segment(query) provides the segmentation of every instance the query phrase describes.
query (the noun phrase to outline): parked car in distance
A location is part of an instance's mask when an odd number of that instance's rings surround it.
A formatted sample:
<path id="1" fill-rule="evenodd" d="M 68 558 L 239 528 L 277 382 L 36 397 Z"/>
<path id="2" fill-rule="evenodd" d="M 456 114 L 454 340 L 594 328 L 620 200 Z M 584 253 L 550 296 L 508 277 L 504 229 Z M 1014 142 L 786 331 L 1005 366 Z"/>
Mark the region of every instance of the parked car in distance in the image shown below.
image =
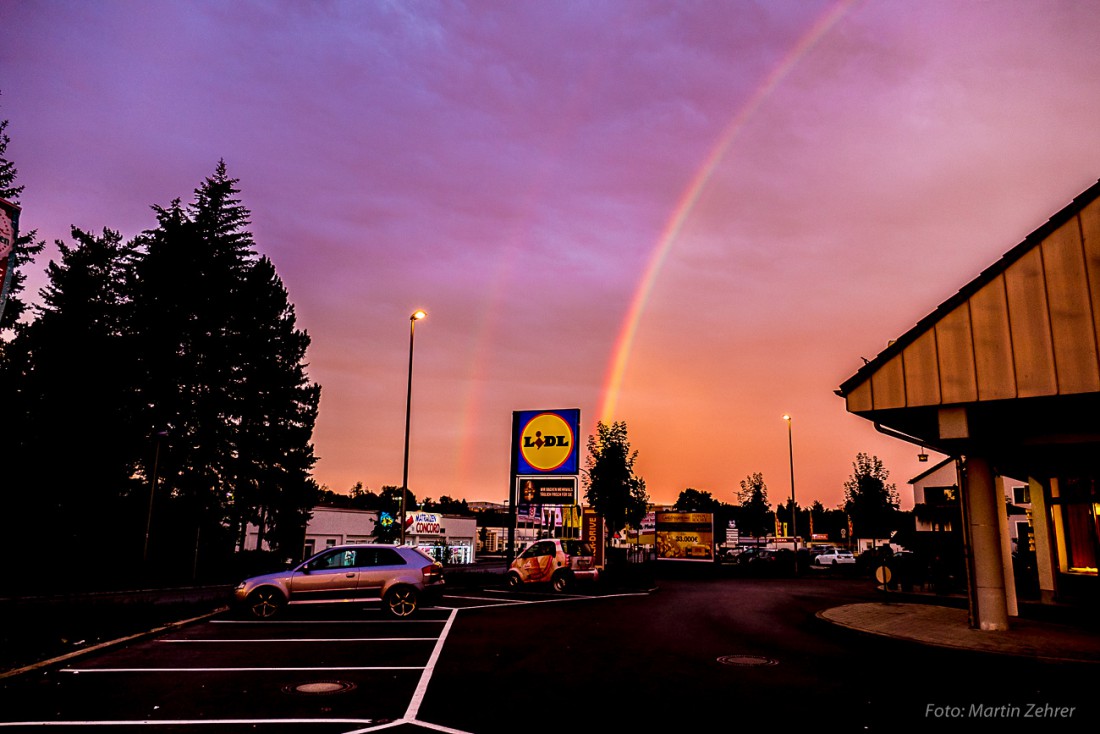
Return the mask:
<path id="1" fill-rule="evenodd" d="M 378 544 L 354 544 L 329 548 L 285 571 L 253 577 L 241 582 L 235 590 L 234 601 L 239 610 L 256 619 L 268 619 L 277 616 L 287 604 L 324 604 L 380 600 L 385 611 L 394 618 L 406 618 L 416 613 L 425 602 L 437 599 L 441 594 L 445 583 L 441 564 L 416 547 Z"/>
<path id="2" fill-rule="evenodd" d="M 541 539 L 529 544 L 513 562 L 507 573 L 507 585 L 512 588 L 518 588 L 526 584 L 550 583 L 555 591 L 565 591 L 577 581 L 598 581 L 601 570 L 596 566 L 594 550 L 588 542 L 578 539 Z"/>
<path id="3" fill-rule="evenodd" d="M 775 576 L 788 575 L 796 571 L 796 552 L 790 549 L 782 548 L 780 549 L 762 549 L 753 554 L 746 562 L 750 571 L 755 574 Z"/>
<path id="4" fill-rule="evenodd" d="M 832 549 L 816 556 L 814 562 L 819 565 L 828 565 L 855 564 L 856 560 L 853 554 L 849 551 L 841 549 Z"/>

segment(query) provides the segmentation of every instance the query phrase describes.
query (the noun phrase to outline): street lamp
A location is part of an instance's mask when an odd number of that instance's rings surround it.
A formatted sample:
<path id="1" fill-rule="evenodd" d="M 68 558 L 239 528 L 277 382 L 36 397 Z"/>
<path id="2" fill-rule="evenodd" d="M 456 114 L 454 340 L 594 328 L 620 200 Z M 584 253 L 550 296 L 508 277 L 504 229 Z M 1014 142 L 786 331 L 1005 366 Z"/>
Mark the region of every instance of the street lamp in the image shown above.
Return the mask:
<path id="1" fill-rule="evenodd" d="M 791 524 L 792 536 L 794 540 L 794 549 L 797 550 L 797 538 L 795 488 L 794 477 L 792 419 L 789 414 L 785 414 L 781 417 L 787 422 L 788 428 L 789 457 L 790 473 L 791 495 Z"/>
<path id="2" fill-rule="evenodd" d="M 405 534 L 406 521 L 405 514 L 407 499 L 408 466 L 410 431 L 411 400 L 413 367 L 413 354 L 415 327 L 416 322 L 426 317 L 427 313 L 422 310 L 417 310 L 410 317 L 410 339 L 407 398 L 406 407 L 404 445 L 403 477 L 401 490 L 400 515 L 400 539 L 401 545 L 405 544 Z"/>

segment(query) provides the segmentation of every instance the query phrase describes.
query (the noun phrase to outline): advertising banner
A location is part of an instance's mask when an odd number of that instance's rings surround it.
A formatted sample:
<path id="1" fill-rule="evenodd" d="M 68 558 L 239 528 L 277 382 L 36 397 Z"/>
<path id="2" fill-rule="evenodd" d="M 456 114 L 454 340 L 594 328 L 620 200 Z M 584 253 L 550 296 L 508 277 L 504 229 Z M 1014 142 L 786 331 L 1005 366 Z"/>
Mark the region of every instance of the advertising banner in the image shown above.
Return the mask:
<path id="1" fill-rule="evenodd" d="M 15 265 L 15 243 L 18 236 L 18 224 L 20 208 L 16 205 L 4 199 L 0 199 L 0 317 L 2 317 Z"/>
<path id="2" fill-rule="evenodd" d="M 440 534 L 441 523 L 439 515 L 435 513 L 421 512 L 416 512 L 406 516 L 406 532 L 417 535 L 424 534 L 429 534 L 436 535 Z"/>
<path id="3" fill-rule="evenodd" d="M 712 513 L 693 513 L 657 512 L 655 520 L 657 558 L 687 561 L 714 561 L 714 533 Z"/>
<path id="4" fill-rule="evenodd" d="M 517 476 L 532 475 L 577 475 L 579 471 L 579 459 L 578 442 L 580 413 L 579 409 L 561 409 L 563 410 L 519 411 L 514 413 L 514 424 L 519 428 L 513 438 L 513 450 Z"/>
<path id="5" fill-rule="evenodd" d="M 531 505 L 578 505 L 578 486 L 577 477 L 518 477 L 516 483 L 516 505 L 522 510 Z"/>

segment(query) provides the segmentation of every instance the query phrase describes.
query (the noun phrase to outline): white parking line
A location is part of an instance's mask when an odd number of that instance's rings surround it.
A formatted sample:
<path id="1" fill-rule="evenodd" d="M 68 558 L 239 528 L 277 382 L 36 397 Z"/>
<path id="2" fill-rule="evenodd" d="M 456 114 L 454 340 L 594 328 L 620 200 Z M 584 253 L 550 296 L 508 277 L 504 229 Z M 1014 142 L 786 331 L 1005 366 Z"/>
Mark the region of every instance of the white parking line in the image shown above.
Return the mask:
<path id="1" fill-rule="evenodd" d="M 289 724 L 343 724 L 370 725 L 374 721 L 370 719 L 326 719 L 312 718 L 306 719 L 282 718 L 280 719 L 211 719 L 189 720 L 100 720 L 78 721 L 44 721 L 0 722 L 0 727 L 24 727 L 28 726 L 47 727 L 143 726 L 246 725 Z"/>
<path id="2" fill-rule="evenodd" d="M 158 673 L 169 672 L 174 673 L 197 672 L 209 673 L 216 672 L 307 672 L 330 671 L 420 671 L 425 670 L 424 666 L 329 666 L 325 667 L 224 667 L 202 668 L 65 668 L 58 672 L 74 674 L 103 673 Z"/>
<path id="3" fill-rule="evenodd" d="M 432 607 L 438 610 L 448 609 L 448 618 L 438 620 L 424 619 L 402 620 L 401 624 L 444 624 L 438 638 L 304 638 L 247 640 L 183 639 L 158 641 L 174 643 L 319 642 L 436 642 L 426 666 L 293 667 L 154 668 L 66 668 L 58 671 L 75 675 L 94 673 L 280 672 L 383 671 L 421 671 L 421 675 L 404 716 L 400 719 L 378 722 L 371 719 L 335 719 L 313 718 L 256 719 L 146 720 L 54 721 L 31 721 L 0 722 L 0 728 L 33 726 L 40 727 L 204 726 L 304 724 L 354 725 L 362 728 L 351 730 L 345 734 L 364 734 L 408 724 L 448 734 L 470 734 L 446 726 L 418 720 L 417 716 L 445 642 L 459 611 L 490 608 L 505 608 L 516 605 L 556 603 L 586 599 L 600 599 L 649 595 L 644 592 L 602 595 L 601 596 L 557 595 L 553 598 L 529 600 L 453 596 L 449 598 L 497 602 L 493 604 L 456 608 Z M 270 626 L 282 624 L 393 624 L 395 620 L 353 620 L 208 620 L 213 624 L 249 624 Z"/>
<path id="4" fill-rule="evenodd" d="M 446 624 L 448 620 L 444 619 L 435 620 L 429 619 L 389 620 L 375 620 L 345 619 L 343 620 L 210 620 L 211 624 L 259 625 L 273 627 L 279 625 L 296 625 L 315 624 L 320 625 L 343 624 L 392 624 L 396 622 L 404 625 L 411 624 Z"/>
<path id="5" fill-rule="evenodd" d="M 457 615 L 457 610 L 452 610 L 445 626 L 439 637 L 410 702 L 404 718 L 411 721 L 415 721 L 421 704 L 426 693 L 430 680 L 443 648 L 445 642 Z"/>
<path id="6" fill-rule="evenodd" d="M 393 638 L 266 638 L 244 639 L 162 639 L 157 642 L 178 644 L 197 643 L 266 643 L 272 642 L 283 643 L 305 643 L 320 642 L 324 643 L 345 642 L 435 642 L 436 638 L 426 637 L 395 637 Z"/>
<path id="7" fill-rule="evenodd" d="M 586 600 L 618 598 L 640 596 L 648 596 L 643 592 L 631 593 L 612 594 L 597 596 L 560 596 L 552 598 L 529 600 L 503 600 L 510 601 L 514 604 L 544 604 L 563 603 Z M 505 603 L 500 603 L 501 600 L 494 600 L 499 603 L 456 608 L 462 611 L 468 611 L 484 609 L 500 609 L 507 608 L 512 605 Z"/>
<path id="8" fill-rule="evenodd" d="M 481 601 L 495 601 L 504 604 L 524 604 L 529 602 L 521 600 L 507 599 L 502 599 L 486 597 L 461 596 L 453 595 L 445 595 L 444 599 L 455 599 Z"/>

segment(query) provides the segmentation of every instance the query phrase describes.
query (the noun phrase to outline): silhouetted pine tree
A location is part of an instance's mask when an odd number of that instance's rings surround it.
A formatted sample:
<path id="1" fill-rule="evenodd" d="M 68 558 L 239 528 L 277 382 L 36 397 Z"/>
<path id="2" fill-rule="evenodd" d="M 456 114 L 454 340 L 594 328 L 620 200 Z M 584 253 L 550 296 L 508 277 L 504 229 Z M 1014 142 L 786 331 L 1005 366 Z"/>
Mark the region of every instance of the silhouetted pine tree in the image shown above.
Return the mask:
<path id="1" fill-rule="evenodd" d="M 159 227 L 144 234 L 145 255 L 137 267 L 134 328 L 141 346 L 141 391 L 149 435 L 165 430 L 167 449 L 161 453 L 158 473 L 164 484 L 165 502 L 171 503 L 170 526 L 159 526 L 162 552 L 178 546 L 222 552 L 241 540 L 245 523 L 260 522 L 264 529 L 279 530 L 270 540 L 290 543 L 314 498 L 316 488 L 307 478 L 314 461 L 311 439 L 320 389 L 306 380 L 303 360 L 309 337 L 296 329 L 293 309 L 271 262 L 256 257 L 248 227 L 250 214 L 238 198 L 237 180 L 228 177 L 224 161 L 195 193 L 195 203 L 184 208 L 177 199 L 167 208 L 155 207 Z M 185 556 L 196 563 L 198 550 Z M 142 474 L 152 476 L 147 463 Z"/>
<path id="2" fill-rule="evenodd" d="M 130 387 L 134 377 L 132 349 L 125 322 L 129 306 L 125 288 L 136 250 L 117 233 L 106 229 L 99 237 L 73 227 L 73 245 L 57 242 L 61 260 L 48 265 L 49 284 L 41 291 L 42 304 L 34 308 L 38 316 L 19 331 L 8 348 L 9 358 L 4 380 L 16 388 L 6 396 L 5 411 L 7 463 L 20 503 L 9 516 L 15 521 L 12 533 L 22 537 L 24 529 L 39 535 L 47 527 L 50 537 L 106 560 L 120 561 L 138 550 L 135 533 L 141 510 L 133 475 L 137 405 Z M 120 567 L 116 562 L 104 567 L 105 572 Z"/>
<path id="3" fill-rule="evenodd" d="M 248 269 L 241 283 L 241 305 L 230 324 L 244 357 L 233 379 L 234 420 L 237 424 L 236 485 L 230 519 L 237 532 L 239 545 L 243 543 L 245 524 L 257 522 L 261 532 L 274 546 L 292 551 L 302 544 L 310 510 L 317 500 L 318 491 L 308 477 L 315 461 L 311 440 L 321 388 L 307 380 L 304 358 L 311 339 L 297 328 L 294 308 L 272 263 L 264 256 Z"/>

